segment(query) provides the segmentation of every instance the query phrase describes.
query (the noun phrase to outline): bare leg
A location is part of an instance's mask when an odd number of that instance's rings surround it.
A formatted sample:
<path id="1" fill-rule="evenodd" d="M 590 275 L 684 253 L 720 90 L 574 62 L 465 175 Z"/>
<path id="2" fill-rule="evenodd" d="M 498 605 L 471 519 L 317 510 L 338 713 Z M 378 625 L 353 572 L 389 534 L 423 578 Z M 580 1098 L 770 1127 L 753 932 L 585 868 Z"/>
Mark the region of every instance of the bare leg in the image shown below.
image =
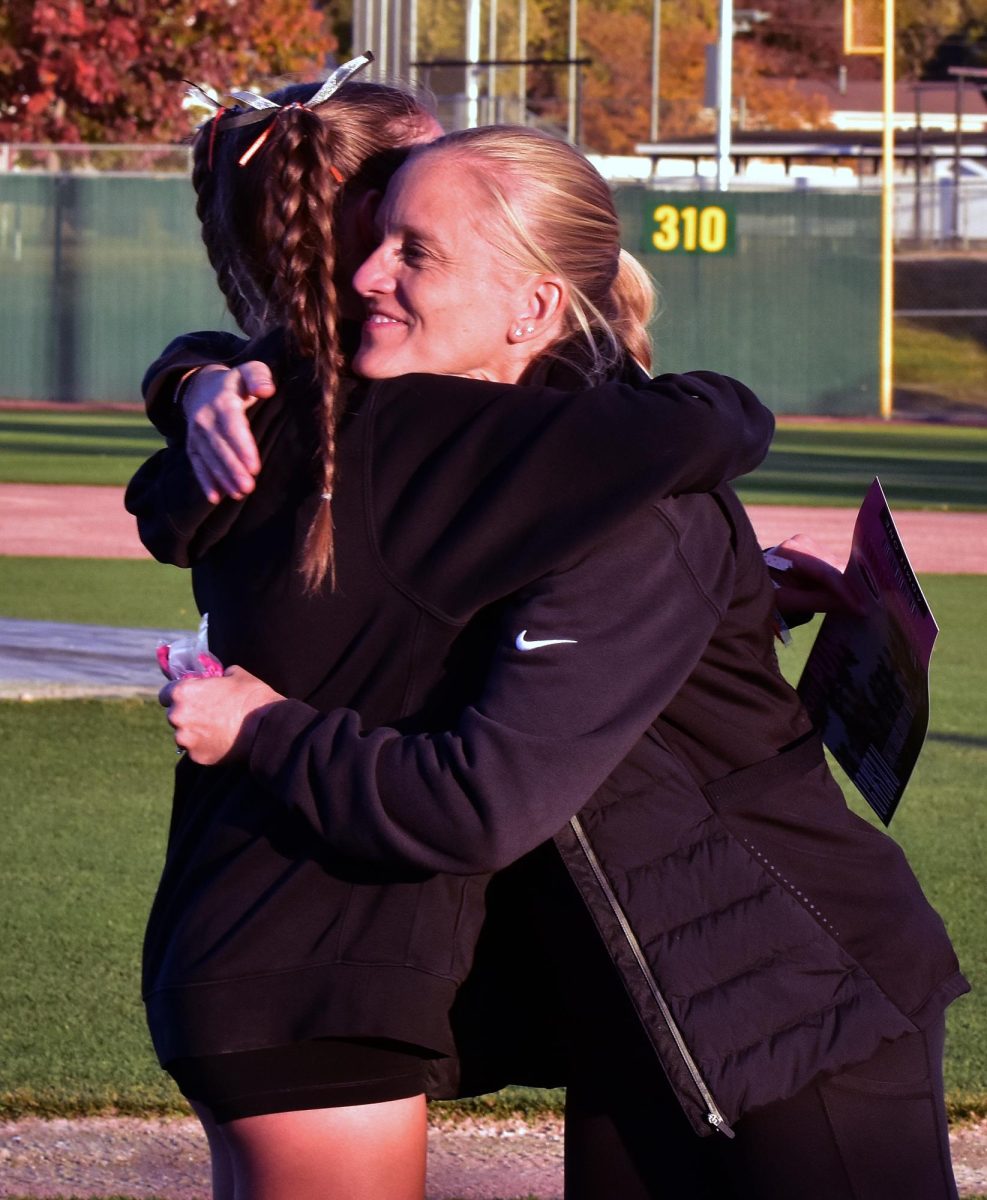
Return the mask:
<path id="1" fill-rule="evenodd" d="M 359 1200 L 424 1200 L 427 1133 L 424 1095 L 406 1099 L 340 1108 L 305 1110 L 248 1117 L 222 1124 L 218 1129 L 232 1162 L 235 1185 L 233 1196 L 221 1200 Z"/>
<path id="2" fill-rule="evenodd" d="M 200 1104 L 191 1101 L 192 1108 L 200 1121 L 206 1134 L 210 1152 L 213 1200 L 235 1200 L 235 1195 L 232 1158 L 219 1126 L 215 1122 L 207 1108 Z"/>

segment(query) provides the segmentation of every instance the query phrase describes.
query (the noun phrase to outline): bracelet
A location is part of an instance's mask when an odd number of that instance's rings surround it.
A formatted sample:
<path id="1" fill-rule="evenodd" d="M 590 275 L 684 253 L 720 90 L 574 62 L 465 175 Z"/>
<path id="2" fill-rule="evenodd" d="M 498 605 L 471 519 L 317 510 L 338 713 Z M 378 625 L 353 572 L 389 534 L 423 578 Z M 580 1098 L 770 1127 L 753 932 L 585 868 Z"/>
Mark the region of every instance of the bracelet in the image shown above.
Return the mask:
<path id="1" fill-rule="evenodd" d="M 184 416 L 184 400 L 194 378 L 203 368 L 202 366 L 197 366 L 184 373 L 175 388 L 173 396 L 173 405 L 181 410 Z"/>

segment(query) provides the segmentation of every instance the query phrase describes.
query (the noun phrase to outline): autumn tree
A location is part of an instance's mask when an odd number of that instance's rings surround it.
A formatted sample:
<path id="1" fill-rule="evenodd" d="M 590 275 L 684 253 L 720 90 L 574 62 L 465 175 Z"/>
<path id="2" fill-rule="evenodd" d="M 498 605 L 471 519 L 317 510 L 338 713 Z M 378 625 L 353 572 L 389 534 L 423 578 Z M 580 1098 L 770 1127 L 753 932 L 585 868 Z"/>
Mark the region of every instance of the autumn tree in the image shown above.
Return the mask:
<path id="1" fill-rule="evenodd" d="M 773 73 L 780 78 L 805 79 L 810 78 L 832 83 L 844 61 L 843 50 L 843 0 L 827 0 L 824 4 L 817 0 L 768 0 L 756 6 L 769 14 L 765 20 L 752 23 L 750 31 L 743 41 L 756 45 Z"/>
<path id="2" fill-rule="evenodd" d="M 828 0 L 824 5 L 815 0 L 765 0 L 757 6 L 770 13 L 768 20 L 752 29 L 752 38 L 772 55 L 778 75 L 832 80 L 841 66 L 848 69 L 852 77 L 877 77 L 881 69 L 879 56 L 844 58 L 842 34 L 843 0 Z M 979 65 L 987 55 L 987 0 L 896 0 L 895 25 L 896 73 L 905 79 L 945 78 L 947 65 Z M 883 15 L 883 0 L 854 0 L 867 23 L 880 41 Z"/>
<path id="3" fill-rule="evenodd" d="M 823 97 L 797 85 L 806 81 L 833 82 L 843 66 L 853 78 L 880 75 L 879 58 L 846 59 L 843 52 L 843 0 L 760 0 L 756 8 L 768 15 L 734 38 L 734 89 L 736 121 L 751 129 L 819 128 L 827 126 L 829 115 Z M 593 150 L 626 151 L 647 138 L 650 131 L 652 0 L 578 0 L 579 54 L 593 60 L 583 72 L 582 132 L 584 144 Z M 662 5 L 660 129 L 663 137 L 712 132 L 716 114 L 704 104 L 707 47 L 718 39 L 719 0 L 666 0 Z M 897 67 L 903 77 L 919 78 L 947 48 L 976 63 L 977 41 L 987 29 L 987 0 L 897 0 Z M 565 58 L 570 0 L 528 0 L 529 56 Z M 424 37 L 454 58 L 463 53 L 463 0 L 419 0 Z M 558 69 L 530 70 L 527 106 L 541 118 L 564 129 L 567 116 L 566 73 Z M 514 54 L 517 8 L 507 0 L 500 0 L 499 52 Z"/>
<path id="4" fill-rule="evenodd" d="M 651 90 L 651 7 L 644 13 L 639 3 L 618 8 L 609 0 L 597 0 L 581 8 L 581 41 L 593 61 L 584 90 L 584 140 L 587 146 L 602 152 L 628 152 L 649 138 Z M 713 132 L 716 113 L 705 103 L 707 50 L 718 38 L 718 15 L 715 0 L 693 0 L 689 3 L 665 4 L 669 18 L 661 26 L 659 130 L 663 138 Z M 734 108 L 747 128 L 815 128 L 826 124 L 829 112 L 824 102 L 799 93 L 788 78 L 777 79 L 772 57 L 755 42 L 740 35 L 734 40 Z"/>
<path id="5" fill-rule="evenodd" d="M 946 78 L 948 65 L 982 65 L 987 51 L 987 0 L 899 0 L 896 15 L 896 52 L 899 70 L 904 77 L 913 79 Z"/>
<path id="6" fill-rule="evenodd" d="M 571 0 L 578 3 L 578 57 L 591 59 L 591 65 L 581 69 L 581 138 L 587 149 L 608 152 L 628 151 L 650 135 L 652 0 Z M 662 4 L 661 129 L 672 136 L 710 131 L 715 116 L 704 104 L 706 48 L 717 40 L 720 0 L 667 0 Z M 738 38 L 737 65 L 748 122 L 758 125 L 810 127 L 825 120 L 826 112 L 797 93 L 789 81 L 776 81 L 773 54 L 758 47 L 742 49 Z M 562 60 L 568 56 L 570 0 L 527 0 L 527 39 L 523 48 L 518 41 L 518 0 L 498 0 L 497 57 Z M 465 56 L 465 0 L 418 0 L 418 58 L 428 61 Z M 564 130 L 568 123 L 568 72 L 564 66 L 532 66 L 527 73 L 526 107 L 538 122 Z M 516 76 L 508 70 L 498 74 L 499 95 L 513 98 Z M 489 0 L 484 0 L 481 18 L 483 59 L 488 56 Z M 454 74 L 444 82 L 463 86 Z M 441 76 L 434 71 L 430 79 L 437 84 Z"/>
<path id="7" fill-rule="evenodd" d="M 187 135 L 195 120 L 183 107 L 185 79 L 210 84 L 218 89 L 263 87 L 276 77 L 301 72 L 310 76 L 335 48 L 335 38 L 322 14 L 307 0 L 7 0 L 0 14 L 0 141 L 103 142 L 175 141 Z"/>

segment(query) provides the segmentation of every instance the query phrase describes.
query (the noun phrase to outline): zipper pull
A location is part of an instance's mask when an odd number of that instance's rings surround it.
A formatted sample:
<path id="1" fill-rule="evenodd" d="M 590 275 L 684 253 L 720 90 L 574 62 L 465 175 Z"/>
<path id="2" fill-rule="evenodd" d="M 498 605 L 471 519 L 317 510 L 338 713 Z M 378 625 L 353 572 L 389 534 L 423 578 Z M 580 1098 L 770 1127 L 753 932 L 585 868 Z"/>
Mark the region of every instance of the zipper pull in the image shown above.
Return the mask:
<path id="1" fill-rule="evenodd" d="M 735 1139 L 735 1134 L 720 1112 L 709 1111 L 707 1115 L 708 1123 L 718 1132 L 730 1139 Z"/>

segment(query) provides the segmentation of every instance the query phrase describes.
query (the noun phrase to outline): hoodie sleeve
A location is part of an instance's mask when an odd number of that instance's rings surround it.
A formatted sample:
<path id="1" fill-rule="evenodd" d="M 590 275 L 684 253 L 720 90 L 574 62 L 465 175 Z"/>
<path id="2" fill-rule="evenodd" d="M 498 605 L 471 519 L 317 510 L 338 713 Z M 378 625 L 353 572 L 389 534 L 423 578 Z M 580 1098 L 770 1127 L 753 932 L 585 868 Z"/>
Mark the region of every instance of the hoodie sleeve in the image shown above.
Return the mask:
<path id="1" fill-rule="evenodd" d="M 249 344 L 245 338 L 224 331 L 202 331 L 185 334 L 171 341 L 159 357 L 149 366 L 142 380 L 142 392 L 148 417 L 153 425 L 166 437 L 181 439 L 184 435 L 184 416 L 175 407 L 174 400 L 177 387 L 186 373 L 199 367 L 214 363 L 231 365 L 236 361 L 244 361 L 242 354 Z"/>
<path id="2" fill-rule="evenodd" d="M 183 567 L 191 566 L 228 533 L 248 503 L 273 506 L 287 492 L 286 481 L 304 476 L 310 455 L 306 456 L 304 440 L 311 435 L 312 396 L 303 377 L 297 380 L 286 370 L 279 331 L 249 342 L 223 334 L 191 334 L 171 344 L 182 363 L 189 361 L 189 345 L 203 339 L 205 363 L 217 361 L 213 351 L 222 348 L 222 338 L 230 338 L 228 348 L 239 347 L 226 361 L 231 365 L 254 358 L 269 362 L 284 384 L 272 397 L 245 410 L 260 453 L 262 468 L 254 498 L 239 500 L 225 498 L 213 505 L 202 491 L 184 447 L 185 423 L 180 415 L 170 418 L 176 432 L 168 437 L 168 445 L 143 463 L 128 484 L 124 500 L 125 508 L 136 518 L 139 536 L 146 549 L 160 561 Z M 159 364 L 169 357 L 167 349 Z"/>
<path id="3" fill-rule="evenodd" d="M 504 385 L 420 375 L 375 385 L 368 476 L 374 532 L 382 565 L 397 585 L 452 621 L 466 621 L 477 609 L 498 600 L 586 552 L 640 507 L 672 496 L 707 491 L 756 467 L 768 451 L 774 426 L 773 415 L 745 385 L 722 375 L 701 372 L 663 376 L 638 384 L 612 383 L 579 392 Z"/>
<path id="4" fill-rule="evenodd" d="M 645 510 L 626 522 L 617 536 L 578 563 L 527 588 L 506 613 L 486 681 L 475 703 L 465 708 L 453 729 L 407 735 L 390 728 L 364 729 L 357 713 L 343 708 L 324 715 L 295 699 L 278 702 L 261 718 L 249 755 L 249 770 L 277 801 L 301 812 L 333 851 L 364 862 L 411 864 L 435 872 L 474 873 L 499 869 L 557 832 L 579 810 L 625 756 L 691 673 L 728 606 L 735 569 L 729 523 L 714 498 L 704 495 Z"/>

